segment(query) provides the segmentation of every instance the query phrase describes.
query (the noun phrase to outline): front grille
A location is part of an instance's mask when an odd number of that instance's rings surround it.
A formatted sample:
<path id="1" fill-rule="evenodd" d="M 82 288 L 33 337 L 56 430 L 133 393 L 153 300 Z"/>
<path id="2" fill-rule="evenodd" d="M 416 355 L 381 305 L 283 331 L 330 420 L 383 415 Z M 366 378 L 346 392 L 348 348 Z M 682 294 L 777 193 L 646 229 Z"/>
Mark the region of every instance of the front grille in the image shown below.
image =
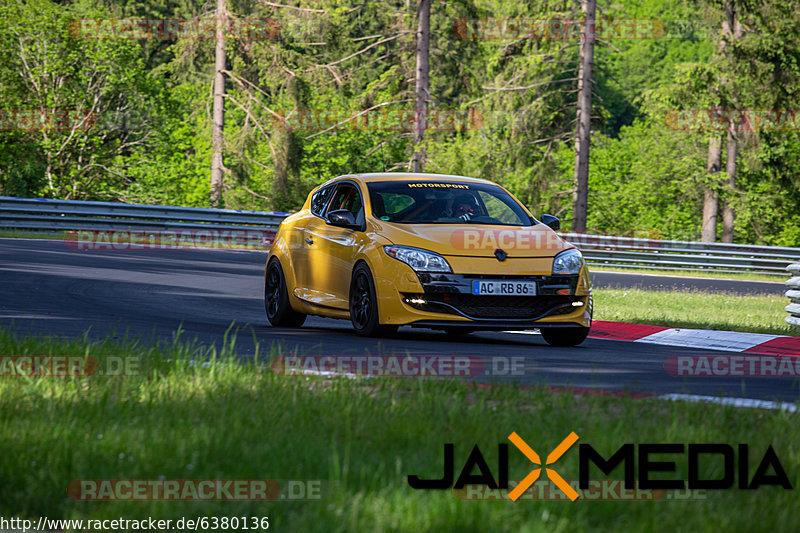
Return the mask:
<path id="1" fill-rule="evenodd" d="M 406 294 L 407 301 L 414 298 L 427 300 L 426 304 L 408 303 L 419 310 L 458 314 L 453 308 L 470 317 L 490 319 L 537 319 L 546 316 L 565 314 L 573 312 L 575 308 L 571 303 L 582 299 L 574 296 L 551 295 L 537 296 L 484 296 L 456 293 L 444 294 Z"/>
<path id="2" fill-rule="evenodd" d="M 419 273 L 418 276 L 426 294 L 437 293 L 471 293 L 472 281 L 487 279 L 493 280 L 532 281 L 537 284 L 537 293 L 542 296 L 551 295 L 558 295 L 560 290 L 567 289 L 574 294 L 579 281 L 579 276 L 575 275 L 555 276 L 513 275 L 489 274 L 473 274 L 455 275 L 451 274 Z"/>

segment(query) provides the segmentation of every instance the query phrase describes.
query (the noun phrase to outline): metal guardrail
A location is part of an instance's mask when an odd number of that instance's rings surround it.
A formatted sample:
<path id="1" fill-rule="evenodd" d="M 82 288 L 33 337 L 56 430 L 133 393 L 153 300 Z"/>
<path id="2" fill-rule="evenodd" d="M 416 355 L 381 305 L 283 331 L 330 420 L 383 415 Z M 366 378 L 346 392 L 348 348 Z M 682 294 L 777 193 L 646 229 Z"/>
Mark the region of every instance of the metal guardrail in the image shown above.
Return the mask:
<path id="1" fill-rule="evenodd" d="M 250 228 L 277 227 L 288 214 L 267 212 L 201 208 L 81 201 L 31 199 L 0 196 L 0 228 L 35 230 L 104 230 L 111 231 L 200 229 L 215 230 L 238 230 Z"/>
<path id="2" fill-rule="evenodd" d="M 785 311 L 789 313 L 789 316 L 785 317 L 785 321 L 792 325 L 800 327 L 800 262 L 789 265 L 786 269 L 793 275 L 787 282 L 788 289 L 786 295 L 790 300 L 790 304 L 785 307 Z"/>
<path id="3" fill-rule="evenodd" d="M 0 197 L 0 228 L 11 229 L 38 230 L 118 231 L 245 230 L 277 227 L 287 214 L 283 213 L 96 202 Z M 561 236 L 578 247 L 590 264 L 614 267 L 693 271 L 746 272 L 784 276 L 789 263 L 800 263 L 800 248 L 661 240 L 572 233 L 562 233 Z"/>
<path id="4" fill-rule="evenodd" d="M 562 237 L 580 249 L 589 264 L 613 267 L 636 268 L 655 268 L 660 270 L 709 271 L 728 273 L 743 272 L 781 276 L 785 276 L 787 264 L 800 261 L 800 248 L 686 241 L 659 240 L 625 237 L 570 233 L 561 233 Z"/>

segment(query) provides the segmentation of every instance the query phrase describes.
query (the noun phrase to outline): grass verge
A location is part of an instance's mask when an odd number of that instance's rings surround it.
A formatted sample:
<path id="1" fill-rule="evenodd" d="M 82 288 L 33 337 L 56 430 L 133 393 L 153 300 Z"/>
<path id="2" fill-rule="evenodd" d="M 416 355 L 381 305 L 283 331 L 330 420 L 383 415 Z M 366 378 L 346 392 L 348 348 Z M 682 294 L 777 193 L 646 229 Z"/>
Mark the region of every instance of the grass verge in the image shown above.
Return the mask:
<path id="1" fill-rule="evenodd" d="M 146 347 L 129 340 L 96 342 L 26 339 L 0 330 L 0 354 L 90 355 L 103 367 L 108 359 L 121 356 L 137 360 L 134 373 L 76 378 L 0 378 L 0 516 L 90 519 L 269 516 L 270 528 L 279 531 L 607 531 L 621 528 L 637 531 L 787 531 L 796 529 L 796 492 L 768 486 L 753 490 L 707 491 L 701 499 L 644 501 L 462 501 L 450 490 L 411 490 L 405 476 L 441 477 L 443 443 L 454 442 L 457 474 L 474 444 L 478 444 L 497 476 L 496 447 L 515 431 L 539 453 L 548 453 L 572 430 L 602 453 L 610 454 L 625 443 L 748 443 L 750 476 L 771 443 L 795 488 L 800 487 L 800 425 L 794 413 L 610 396 L 584 396 L 504 385 L 489 388 L 458 381 L 331 379 L 277 376 L 264 365 L 265 355 L 244 363 L 235 359 L 232 341 L 220 353 L 176 340 Z M 80 502 L 65 495 L 70 480 L 89 479 L 242 479 L 325 480 L 329 488 L 320 500 L 257 502 L 160 502 L 138 501 Z M 552 467 L 566 479 L 578 478 L 577 444 Z M 511 445 L 509 478 L 522 479 L 534 466 Z M 721 477 L 720 463 L 703 462 L 700 473 L 708 479 Z M 677 477 L 685 478 L 687 466 L 684 454 L 657 458 L 677 461 Z M 189 363 L 198 358 L 211 360 L 209 365 Z M 609 478 L 622 478 L 619 467 Z"/>
<path id="2" fill-rule="evenodd" d="M 649 324 L 673 327 L 737 331 L 797 336 L 800 331 L 783 321 L 787 314 L 783 309 L 789 302 L 786 297 L 775 295 L 739 295 L 691 291 L 647 291 L 639 289 L 593 289 L 595 320 L 602 320 Z"/>
<path id="3" fill-rule="evenodd" d="M 784 274 L 777 275 L 763 274 L 759 274 L 744 272 L 720 272 L 711 270 L 705 271 L 670 270 L 642 268 L 606 267 L 589 262 L 589 267 L 590 271 L 605 272 L 622 272 L 630 274 L 642 274 L 677 277 L 694 277 L 718 279 L 746 280 L 753 281 L 764 281 L 769 282 L 784 283 L 791 277 L 788 271 Z"/>
<path id="4" fill-rule="evenodd" d="M 0 230 L 0 238 L 38 239 L 57 240 L 63 240 L 66 233 L 65 231 L 28 230 L 19 230 L 8 229 L 4 230 Z"/>

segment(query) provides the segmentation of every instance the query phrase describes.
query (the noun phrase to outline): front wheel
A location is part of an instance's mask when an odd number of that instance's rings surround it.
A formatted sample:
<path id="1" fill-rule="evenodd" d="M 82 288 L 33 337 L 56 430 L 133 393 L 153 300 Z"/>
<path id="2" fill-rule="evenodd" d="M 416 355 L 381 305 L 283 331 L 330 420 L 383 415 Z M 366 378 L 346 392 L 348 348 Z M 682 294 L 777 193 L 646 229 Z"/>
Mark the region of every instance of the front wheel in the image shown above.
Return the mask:
<path id="1" fill-rule="evenodd" d="M 364 336 L 386 336 L 396 332 L 398 326 L 383 325 L 379 322 L 377 298 L 374 282 L 367 264 L 361 263 L 356 266 L 352 274 L 349 297 L 349 306 L 351 322 L 357 334 Z"/>
<path id="2" fill-rule="evenodd" d="M 590 328 L 578 326 L 576 327 L 548 328 L 541 328 L 541 333 L 545 341 L 552 346 L 559 346 L 566 347 L 579 345 L 587 338 Z"/>
<path id="3" fill-rule="evenodd" d="M 265 280 L 265 308 L 268 319 L 273 326 L 282 327 L 299 327 L 306 321 L 306 315 L 295 311 L 291 307 L 288 298 L 288 291 L 286 285 L 285 278 L 281 266 L 277 259 L 272 259 L 268 265 Z"/>

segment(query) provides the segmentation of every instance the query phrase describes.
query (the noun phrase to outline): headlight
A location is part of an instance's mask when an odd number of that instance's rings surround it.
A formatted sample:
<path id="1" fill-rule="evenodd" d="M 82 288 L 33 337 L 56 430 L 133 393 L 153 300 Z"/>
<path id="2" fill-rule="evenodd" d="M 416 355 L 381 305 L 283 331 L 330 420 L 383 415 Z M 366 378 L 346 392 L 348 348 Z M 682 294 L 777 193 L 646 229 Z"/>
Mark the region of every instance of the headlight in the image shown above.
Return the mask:
<path id="1" fill-rule="evenodd" d="M 561 252 L 554 258 L 552 274 L 578 274 L 581 268 L 584 264 L 584 260 L 581 253 L 575 248 Z"/>
<path id="2" fill-rule="evenodd" d="M 411 247 L 390 245 L 387 245 L 383 248 L 388 255 L 409 265 L 414 271 L 421 272 L 452 272 L 451 267 L 441 255 L 431 252 Z"/>

